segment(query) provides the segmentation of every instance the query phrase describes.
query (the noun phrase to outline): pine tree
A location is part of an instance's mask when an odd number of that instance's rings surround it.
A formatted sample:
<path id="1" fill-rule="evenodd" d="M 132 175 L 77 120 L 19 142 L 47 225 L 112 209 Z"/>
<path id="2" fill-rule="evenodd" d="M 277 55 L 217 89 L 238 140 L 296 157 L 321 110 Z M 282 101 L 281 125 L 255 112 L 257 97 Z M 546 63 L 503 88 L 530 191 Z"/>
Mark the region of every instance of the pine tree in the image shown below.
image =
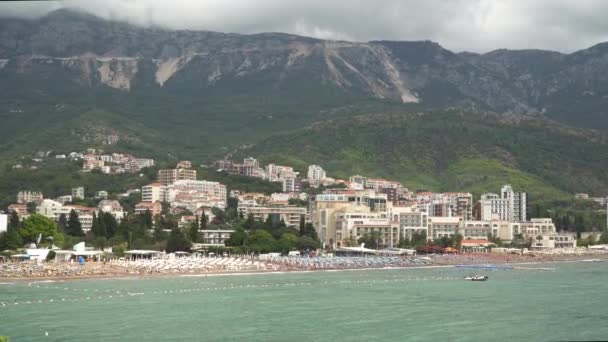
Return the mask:
<path id="1" fill-rule="evenodd" d="M 246 230 L 251 230 L 255 228 L 256 221 L 255 223 L 254 217 L 252 213 L 249 213 L 247 217 L 247 218 L 243 224 L 243 228 Z"/>
<path id="2" fill-rule="evenodd" d="M 16 211 L 12 211 L 11 214 L 8 229 L 6 229 L 10 232 L 11 231 L 17 232 L 19 230 L 20 224 L 20 220 L 19 216 Z"/>
<path id="3" fill-rule="evenodd" d="M 66 233 L 67 225 L 67 220 L 66 215 L 62 213 L 59 218 L 58 223 L 58 231 L 62 233 Z"/>
<path id="4" fill-rule="evenodd" d="M 71 210 L 69 216 L 66 227 L 66 230 L 65 228 L 67 234 L 73 236 L 84 236 L 84 235 L 80 221 L 78 215 L 75 210 Z"/>
<path id="5" fill-rule="evenodd" d="M 305 235 L 305 228 L 306 230 L 305 224 L 306 226 L 305 220 L 305 216 L 303 215 L 301 215 L 299 225 L 299 235 L 301 236 Z"/>
<path id="6" fill-rule="evenodd" d="M 188 233 L 188 237 L 192 243 L 194 243 L 198 242 L 198 231 L 199 225 L 198 218 L 196 221 L 190 224 L 190 227 Z"/>
<path id="7" fill-rule="evenodd" d="M 207 217 L 204 211 L 203 211 L 201 215 L 200 226 L 200 230 L 206 230 L 207 228 Z"/>

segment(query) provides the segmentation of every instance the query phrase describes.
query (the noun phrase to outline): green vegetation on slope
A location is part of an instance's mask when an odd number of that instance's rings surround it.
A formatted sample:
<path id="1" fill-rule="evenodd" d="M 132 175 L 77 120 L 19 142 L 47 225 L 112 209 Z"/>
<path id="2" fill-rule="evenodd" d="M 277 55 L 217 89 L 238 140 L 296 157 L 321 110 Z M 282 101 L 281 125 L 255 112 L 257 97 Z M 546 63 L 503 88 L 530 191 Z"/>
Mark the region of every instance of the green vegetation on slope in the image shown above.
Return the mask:
<path id="1" fill-rule="evenodd" d="M 530 192 L 533 199 L 541 197 L 551 199 L 565 198 L 567 192 L 579 192 L 602 193 L 608 190 L 608 145 L 606 137 L 596 132 L 569 129 L 546 120 L 508 117 L 486 114 L 464 114 L 446 111 L 442 112 L 407 114 L 373 114 L 322 122 L 294 133 L 272 137 L 241 153 L 263 157 L 264 161 L 287 162 L 301 169 L 310 163 L 320 164 L 333 176 L 345 178 L 353 174 L 360 174 L 399 180 L 411 188 L 444 191 L 466 190 L 476 193 L 498 190 L 503 183 L 512 183 L 516 188 Z"/>

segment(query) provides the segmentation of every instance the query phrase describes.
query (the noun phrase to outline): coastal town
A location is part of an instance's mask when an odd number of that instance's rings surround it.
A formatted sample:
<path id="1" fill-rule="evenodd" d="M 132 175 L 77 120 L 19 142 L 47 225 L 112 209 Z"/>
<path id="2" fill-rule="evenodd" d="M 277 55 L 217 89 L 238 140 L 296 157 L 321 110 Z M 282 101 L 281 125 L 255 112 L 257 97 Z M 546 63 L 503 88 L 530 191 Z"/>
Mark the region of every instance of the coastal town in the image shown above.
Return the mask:
<path id="1" fill-rule="evenodd" d="M 329 177 L 321 165 L 310 165 L 304 175 L 290 166 L 271 164 L 262 166 L 256 158 L 248 157 L 239 162 L 226 159 L 218 160 L 209 166 L 217 172 L 237 177 L 253 178 L 280 185 L 281 193 L 247 192 L 216 181 L 200 180 L 191 161 L 179 161 L 172 169 L 158 169 L 156 181 L 136 189 L 124 189 L 125 193 L 109 194 L 105 189 L 86 189 L 81 186 L 70 189 L 65 195 L 49 198 L 39 191 L 24 189 L 15 195 L 15 200 L 0 216 L 0 229 L 6 250 L 3 257 L 5 261 L 67 262 L 111 260 L 114 266 L 134 261 L 193 255 L 187 266 L 137 261 L 130 269 L 191 271 L 307 269 L 407 266 L 433 263 L 440 264 L 460 262 L 484 262 L 501 255 L 504 261 L 527 255 L 583 255 L 608 253 L 605 233 L 592 236 L 597 243 L 583 247 L 577 246 L 577 232 L 559 231 L 550 217 L 535 217 L 529 213 L 526 193 L 506 184 L 494 193 L 482 193 L 477 201 L 469 192 L 431 192 L 423 189 L 411 190 L 395 181 L 358 175 L 343 179 Z M 90 149 L 84 154 L 72 153 L 64 157 L 82 161 L 82 172 L 99 169 L 109 177 L 116 173 L 137 172 L 154 165 L 154 160 Z M 56 226 L 56 231 L 39 229 L 29 222 L 44 219 Z M 139 240 L 133 241 L 133 225 L 146 221 Z M 595 201 L 606 207 L 606 199 L 577 194 L 575 199 Z M 13 266 L 5 275 L 22 276 L 29 274 L 25 269 Z M 22 232 L 30 229 L 11 245 L 8 235 Z M 363 256 L 382 258 L 380 262 L 354 261 Z M 138 198 L 129 209 L 123 206 L 125 199 Z M 181 245 L 169 247 L 169 241 L 175 234 Z M 220 262 L 211 262 L 208 256 L 233 258 Z M 437 259 L 439 255 L 450 255 L 449 259 Z M 82 205 L 83 200 L 96 206 Z M 152 246 L 141 241 L 157 242 Z M 64 246 L 58 245 L 65 235 Z M 434 257 L 417 258 L 422 254 Z M 63 235 L 58 241 L 55 234 Z"/>

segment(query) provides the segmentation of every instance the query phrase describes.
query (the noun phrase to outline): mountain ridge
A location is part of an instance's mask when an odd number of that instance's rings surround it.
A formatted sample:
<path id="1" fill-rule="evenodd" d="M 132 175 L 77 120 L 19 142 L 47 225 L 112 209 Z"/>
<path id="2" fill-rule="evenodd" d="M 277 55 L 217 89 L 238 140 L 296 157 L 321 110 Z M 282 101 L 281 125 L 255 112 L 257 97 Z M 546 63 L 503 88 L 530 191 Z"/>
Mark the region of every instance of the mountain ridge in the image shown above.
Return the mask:
<path id="1" fill-rule="evenodd" d="M 436 42 L 376 40 L 367 42 L 332 41 L 281 33 L 243 34 L 146 28 L 65 10 L 35 20 L 0 19 L 0 143 L 0 155 L 6 158 L 20 157 L 38 149 L 55 150 L 77 149 L 90 142 L 91 121 L 124 137 L 115 148 L 161 158 L 172 156 L 208 162 L 246 144 L 264 160 L 266 152 L 275 155 L 295 154 L 288 141 L 303 139 L 303 128 L 315 125 L 349 131 L 335 148 L 343 154 L 324 153 L 347 161 L 339 164 L 313 153 L 295 163 L 328 161 L 330 171 L 342 174 L 359 160 L 370 168 L 369 158 L 347 139 L 370 145 L 377 141 L 392 146 L 382 130 L 373 131 L 360 124 L 348 125 L 349 120 L 375 119 L 392 133 L 381 115 L 391 115 L 398 126 L 391 137 L 405 146 L 418 145 L 417 139 L 428 139 L 436 149 L 448 143 L 432 135 L 441 133 L 453 140 L 453 153 L 444 155 L 420 145 L 421 153 L 410 151 L 416 158 L 394 149 L 395 159 L 381 159 L 386 175 L 400 178 L 399 169 L 411 176 L 417 171 L 428 174 L 427 180 L 440 188 L 451 184 L 440 179 L 453 176 L 449 166 L 482 172 L 484 164 L 489 172 L 521 176 L 533 183 L 537 181 L 560 191 L 576 191 L 574 180 L 586 184 L 580 190 L 605 189 L 608 179 L 594 155 L 608 155 L 604 137 L 608 127 L 608 80 L 603 77 L 608 71 L 608 45 L 603 43 L 569 54 L 551 51 L 499 49 L 482 54 L 449 51 Z M 550 172 L 532 165 L 531 160 L 559 169 L 550 148 L 568 150 L 574 161 L 570 169 Z M 440 120 L 465 122 L 487 139 L 487 145 L 471 136 L 465 128 L 458 126 L 462 136 L 450 131 Z M 425 134 L 413 134 L 402 118 L 421 112 L 429 124 L 411 119 Z M 530 154 L 536 146 L 545 146 L 547 154 Z M 566 140 L 576 141 L 579 151 L 571 152 Z M 519 144 L 506 135 L 517 135 L 527 144 Z M 267 148 L 275 140 L 284 150 Z M 376 144 L 368 153 L 384 154 Z M 520 135 L 516 127 L 539 141 Z M 410 134 L 408 139 L 400 139 L 399 132 Z M 368 141 L 357 140 L 357 133 L 367 137 Z M 575 177 L 574 169 L 589 179 Z M 281 134 L 287 134 L 287 143 L 280 139 Z M 470 118 L 484 120 L 482 126 Z M 496 140 L 492 133 L 505 138 Z M 598 141 L 584 140 L 585 135 Z"/>

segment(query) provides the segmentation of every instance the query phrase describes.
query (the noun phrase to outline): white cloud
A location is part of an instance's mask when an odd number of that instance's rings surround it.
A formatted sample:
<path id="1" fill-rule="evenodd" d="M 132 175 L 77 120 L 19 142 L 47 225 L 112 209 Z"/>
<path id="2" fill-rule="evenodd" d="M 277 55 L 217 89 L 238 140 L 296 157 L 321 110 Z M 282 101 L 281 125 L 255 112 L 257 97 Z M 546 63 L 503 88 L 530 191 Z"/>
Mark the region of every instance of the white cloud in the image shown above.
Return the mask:
<path id="1" fill-rule="evenodd" d="M 77 8 L 105 18 L 126 21 L 141 25 L 156 25 L 176 29 L 196 29 L 228 32 L 251 33 L 273 31 L 312 36 L 319 38 L 365 41 L 382 39 L 401 40 L 434 40 L 446 47 L 455 50 L 486 51 L 499 48 L 538 48 L 568 51 L 587 47 L 601 41 L 608 40 L 608 1 L 602 0 L 370 0 L 120 0 L 66 0 L 59 2 L 0 2 L 0 15 L 11 16 L 36 17 L 61 7 Z"/>

